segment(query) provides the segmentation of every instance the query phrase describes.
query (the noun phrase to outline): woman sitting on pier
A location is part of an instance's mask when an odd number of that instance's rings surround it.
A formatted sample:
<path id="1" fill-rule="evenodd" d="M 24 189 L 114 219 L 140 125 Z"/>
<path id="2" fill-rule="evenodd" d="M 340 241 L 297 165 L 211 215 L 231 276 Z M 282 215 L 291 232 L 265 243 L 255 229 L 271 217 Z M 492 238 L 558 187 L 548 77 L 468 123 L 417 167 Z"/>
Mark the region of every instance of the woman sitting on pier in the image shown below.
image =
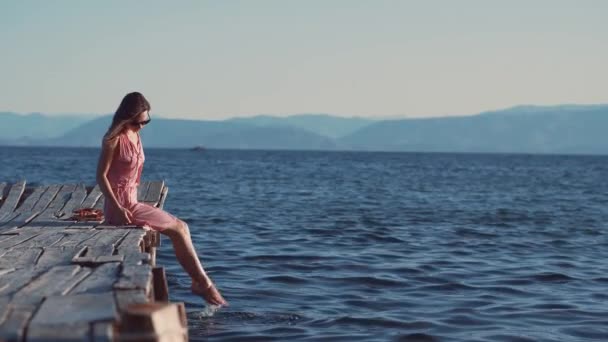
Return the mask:
<path id="1" fill-rule="evenodd" d="M 204 270 L 193 246 L 188 226 L 185 222 L 158 208 L 137 201 L 137 191 L 145 158 L 139 132 L 151 120 L 149 115 L 150 105 L 141 93 L 134 92 L 126 95 L 120 104 L 115 114 L 111 125 L 103 138 L 102 148 L 97 169 L 97 182 L 105 197 L 104 214 L 107 223 L 117 225 L 133 224 L 157 230 L 171 239 L 177 259 L 192 279 L 192 292 L 203 297 L 209 304 L 220 305 L 228 305 L 211 280 Z"/>

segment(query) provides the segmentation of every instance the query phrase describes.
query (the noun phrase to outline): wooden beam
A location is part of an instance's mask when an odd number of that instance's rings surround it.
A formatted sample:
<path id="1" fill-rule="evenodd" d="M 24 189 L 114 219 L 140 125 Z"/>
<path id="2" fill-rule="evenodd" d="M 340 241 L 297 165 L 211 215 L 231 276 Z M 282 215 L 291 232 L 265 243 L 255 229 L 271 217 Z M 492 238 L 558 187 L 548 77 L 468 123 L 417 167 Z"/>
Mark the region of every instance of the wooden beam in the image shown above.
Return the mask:
<path id="1" fill-rule="evenodd" d="M 7 187 L 7 183 L 6 182 L 2 182 L 1 184 L 0 182 L 0 204 L 3 199 L 4 201 L 4 192 Z"/>
<path id="2" fill-rule="evenodd" d="M 88 322 L 76 322 L 78 323 L 56 324 L 30 324 L 27 329 L 27 342 L 40 342 L 63 341 L 89 341 L 90 333 L 90 326 Z"/>
<path id="3" fill-rule="evenodd" d="M 29 305 L 19 305 L 9 304 L 9 307 L 6 319 L 0 324 L 0 341 L 22 341 L 25 334 L 25 329 L 32 316 L 37 308 L 37 306 Z"/>
<path id="4" fill-rule="evenodd" d="M 60 265 L 70 265 L 74 257 L 86 247 L 64 246 L 54 246 L 50 247 L 44 247 L 41 255 L 36 263 L 36 267 L 41 268 L 47 268 Z"/>
<path id="5" fill-rule="evenodd" d="M 71 290 L 69 294 L 71 296 L 75 294 L 86 293 L 96 293 L 111 292 L 113 288 L 114 283 L 117 282 L 120 270 L 120 263 L 116 262 L 102 264 L 93 269 L 91 274 Z"/>
<path id="6" fill-rule="evenodd" d="M 39 186 L 34 188 L 32 193 L 26 196 L 23 202 L 16 208 L 15 213 L 20 213 L 29 212 L 33 211 L 34 207 L 41 197 L 46 191 L 48 188 L 48 186 Z"/>
<path id="7" fill-rule="evenodd" d="M 22 247 L 16 248 L 10 250 L 6 253 L 0 259 L 0 268 L 13 268 L 34 267 L 38 259 L 42 253 L 42 248 L 33 248 Z"/>
<path id="8" fill-rule="evenodd" d="M 119 312 L 124 312 L 130 305 L 135 304 L 147 303 L 149 301 L 144 290 L 142 289 L 117 289 L 114 293 Z"/>
<path id="9" fill-rule="evenodd" d="M 152 284 L 152 266 L 148 265 L 135 265 L 123 264 L 121 273 L 118 282 L 114 285 L 114 289 L 144 289 L 146 294 L 150 292 Z"/>
<path id="10" fill-rule="evenodd" d="M 7 296 L 11 297 L 15 293 L 20 290 L 32 281 L 37 276 L 44 272 L 44 270 L 37 269 L 33 268 L 25 269 L 17 270 L 4 274 L 0 276 L 0 296 Z"/>
<path id="11" fill-rule="evenodd" d="M 169 302 L 168 285 L 164 268 L 162 267 L 155 267 L 152 269 L 153 275 L 153 281 L 155 301 L 160 302 Z"/>
<path id="12" fill-rule="evenodd" d="M 143 202 L 147 203 L 151 205 L 156 206 L 160 200 L 163 188 L 164 188 L 164 181 L 152 181 L 154 182 L 150 182 L 149 188 Z"/>
<path id="13" fill-rule="evenodd" d="M 13 236 L 9 239 L 4 240 L 0 241 L 0 250 L 4 249 L 8 249 L 16 246 L 20 244 L 41 234 L 41 232 L 39 231 L 28 231 L 20 233 L 17 235 L 10 235 Z"/>
<path id="14" fill-rule="evenodd" d="M 100 293 L 85 293 L 63 296 L 51 296 L 47 298 L 33 318 L 29 326 L 28 332 L 40 326 L 59 325 L 68 325 L 74 323 L 86 323 L 96 321 L 113 321 L 119 318 L 113 294 L 112 292 L 102 292 Z"/>
<path id="15" fill-rule="evenodd" d="M 65 233 L 60 230 L 54 230 L 48 231 L 40 230 L 42 233 L 33 238 L 26 241 L 19 245 L 21 247 L 31 248 L 46 247 L 50 247 L 55 245 L 61 241 L 65 237 Z"/>
<path id="16" fill-rule="evenodd" d="M 57 219 L 56 213 L 64 207 L 71 197 L 73 193 L 77 186 L 73 184 L 67 184 L 65 185 L 60 185 L 60 189 L 54 198 L 49 204 L 32 222 L 40 222 Z"/>
<path id="17" fill-rule="evenodd" d="M 49 269 L 20 290 L 15 293 L 13 300 L 14 303 L 23 304 L 30 304 L 37 305 L 43 298 L 56 295 L 65 295 L 77 284 L 92 271 L 89 269 L 83 269 L 79 266 L 75 265 L 67 266 L 55 266 Z"/>
<path id="18" fill-rule="evenodd" d="M 148 181 L 142 181 L 139 185 L 137 189 L 137 198 L 138 202 L 144 202 L 148 192 L 148 190 L 150 186 L 150 182 Z"/>
<path id="19" fill-rule="evenodd" d="M 62 186 L 60 185 L 49 185 L 39 199 L 33 207 L 31 211 L 36 212 L 43 212 L 51 203 L 55 198 Z"/>
<path id="20" fill-rule="evenodd" d="M 102 195 L 102 193 L 99 187 L 99 185 L 96 185 L 91 191 L 82 203 L 80 207 L 83 208 L 90 208 L 94 207 L 94 206 Z"/>
<path id="21" fill-rule="evenodd" d="M 107 322 L 96 322 L 92 324 L 92 342 L 112 342 L 118 339 L 114 336 L 114 324 Z"/>
<path id="22" fill-rule="evenodd" d="M 168 194 L 168 190 L 169 190 L 168 186 L 165 186 L 162 191 L 161 197 L 157 206 L 158 207 L 162 209 L 166 200 Z"/>
<path id="23" fill-rule="evenodd" d="M 67 202 L 64 207 L 59 210 L 56 214 L 57 218 L 65 219 L 71 217 L 73 210 L 78 208 L 83 207 L 83 203 L 87 197 L 87 192 L 85 186 L 82 184 L 78 184 L 72 193 L 70 198 Z"/>
<path id="24" fill-rule="evenodd" d="M 13 213 L 25 189 L 26 181 L 22 181 L 12 185 L 9 194 L 3 202 L 0 208 L 0 222 L 5 221 L 5 217 Z"/>
<path id="25" fill-rule="evenodd" d="M 130 229 L 128 233 L 116 246 L 116 250 L 118 254 L 127 254 L 136 251 L 142 252 L 142 244 L 146 231 L 142 229 Z"/>

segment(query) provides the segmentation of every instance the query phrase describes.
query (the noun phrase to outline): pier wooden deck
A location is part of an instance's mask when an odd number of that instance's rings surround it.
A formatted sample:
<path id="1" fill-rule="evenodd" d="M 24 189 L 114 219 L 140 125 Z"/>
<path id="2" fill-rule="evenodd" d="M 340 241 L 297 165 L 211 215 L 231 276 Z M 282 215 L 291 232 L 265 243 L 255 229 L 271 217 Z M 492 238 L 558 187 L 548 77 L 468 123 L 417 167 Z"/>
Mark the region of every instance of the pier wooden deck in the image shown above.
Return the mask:
<path id="1" fill-rule="evenodd" d="M 0 183 L 0 341 L 58 341 L 62 340 L 103 341 L 187 340 L 187 325 L 183 303 L 168 303 L 168 291 L 163 268 L 155 266 L 155 251 L 160 242 L 159 233 L 134 226 L 108 226 L 99 221 L 75 221 L 69 219 L 76 208 L 103 208 L 103 196 L 98 187 L 87 187 L 81 184 L 66 184 L 29 187 L 23 181 L 13 184 Z M 162 208 L 168 189 L 162 181 L 142 182 L 138 190 L 138 200 Z"/>

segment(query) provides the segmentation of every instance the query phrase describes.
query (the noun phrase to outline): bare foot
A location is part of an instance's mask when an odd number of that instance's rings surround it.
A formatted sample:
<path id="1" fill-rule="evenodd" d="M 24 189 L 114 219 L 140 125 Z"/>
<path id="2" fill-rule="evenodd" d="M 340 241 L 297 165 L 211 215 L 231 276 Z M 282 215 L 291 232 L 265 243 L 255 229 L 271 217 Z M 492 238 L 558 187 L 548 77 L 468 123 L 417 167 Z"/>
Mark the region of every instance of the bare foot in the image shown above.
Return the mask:
<path id="1" fill-rule="evenodd" d="M 202 296 L 208 303 L 213 305 L 228 306 L 227 302 L 222 296 L 212 282 L 207 283 L 209 284 L 204 285 L 197 282 L 193 281 L 191 287 L 192 292 L 197 295 Z"/>

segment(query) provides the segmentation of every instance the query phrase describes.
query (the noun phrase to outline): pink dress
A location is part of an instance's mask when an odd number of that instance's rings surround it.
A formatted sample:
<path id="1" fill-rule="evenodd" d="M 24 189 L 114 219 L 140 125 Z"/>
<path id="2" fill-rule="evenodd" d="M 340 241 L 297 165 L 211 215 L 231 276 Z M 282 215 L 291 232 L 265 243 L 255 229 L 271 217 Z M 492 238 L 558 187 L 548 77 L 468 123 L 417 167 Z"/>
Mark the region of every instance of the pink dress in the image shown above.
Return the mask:
<path id="1" fill-rule="evenodd" d="M 107 175 L 110 185 L 120 205 L 127 209 L 132 213 L 133 219 L 133 224 L 149 229 L 161 231 L 176 224 L 177 218 L 163 210 L 144 203 L 137 202 L 137 187 L 139 184 L 145 158 L 139 135 L 137 145 L 133 144 L 129 139 L 125 133 L 121 133 L 118 138 L 119 139 L 117 147 Z M 105 219 L 108 224 L 117 224 L 119 221 L 119 214 L 109 205 L 109 201 L 105 201 L 104 206 L 104 213 Z"/>

